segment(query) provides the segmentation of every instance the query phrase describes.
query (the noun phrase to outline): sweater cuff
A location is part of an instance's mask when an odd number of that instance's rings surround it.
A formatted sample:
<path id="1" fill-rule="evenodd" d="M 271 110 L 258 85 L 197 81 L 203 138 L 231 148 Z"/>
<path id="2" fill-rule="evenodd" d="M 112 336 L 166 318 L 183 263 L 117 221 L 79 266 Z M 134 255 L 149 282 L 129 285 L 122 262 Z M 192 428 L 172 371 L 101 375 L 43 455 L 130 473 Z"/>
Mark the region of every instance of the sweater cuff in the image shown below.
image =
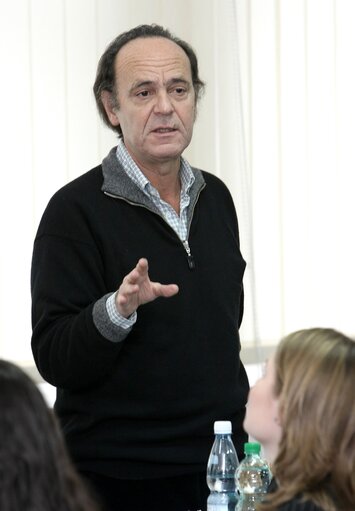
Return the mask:
<path id="1" fill-rule="evenodd" d="M 110 318 L 107 308 L 106 303 L 108 299 L 113 293 L 109 293 L 104 296 L 95 303 L 93 309 L 92 313 L 93 317 L 93 321 L 96 327 L 102 336 L 109 340 L 113 342 L 120 342 L 124 340 L 127 336 L 131 330 L 133 325 L 134 321 L 131 320 L 132 325 L 125 328 L 114 323 Z"/>
<path id="2" fill-rule="evenodd" d="M 119 326 L 124 329 L 127 329 L 133 326 L 137 319 L 137 314 L 135 310 L 128 318 L 123 317 L 122 315 L 118 313 L 116 306 L 116 298 L 117 292 L 112 294 L 107 298 L 106 303 L 106 307 L 110 320 L 117 326 Z"/>

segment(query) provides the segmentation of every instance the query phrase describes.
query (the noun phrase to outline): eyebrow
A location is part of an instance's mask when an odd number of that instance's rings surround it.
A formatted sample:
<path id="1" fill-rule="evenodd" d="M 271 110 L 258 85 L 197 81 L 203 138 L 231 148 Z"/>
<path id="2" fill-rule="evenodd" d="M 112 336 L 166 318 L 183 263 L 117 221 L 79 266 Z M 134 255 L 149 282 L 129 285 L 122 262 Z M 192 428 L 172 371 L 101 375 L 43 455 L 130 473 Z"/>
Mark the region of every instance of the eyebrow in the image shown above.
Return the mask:
<path id="1" fill-rule="evenodd" d="M 168 86 L 176 84 L 183 84 L 187 87 L 191 87 L 191 83 L 189 81 L 182 77 L 174 77 L 176 78 L 172 78 L 165 83 L 166 86 Z M 130 91 L 131 92 L 139 88 L 144 87 L 148 87 L 155 84 L 156 82 L 152 80 L 143 80 L 141 81 L 137 81 L 131 86 Z"/>

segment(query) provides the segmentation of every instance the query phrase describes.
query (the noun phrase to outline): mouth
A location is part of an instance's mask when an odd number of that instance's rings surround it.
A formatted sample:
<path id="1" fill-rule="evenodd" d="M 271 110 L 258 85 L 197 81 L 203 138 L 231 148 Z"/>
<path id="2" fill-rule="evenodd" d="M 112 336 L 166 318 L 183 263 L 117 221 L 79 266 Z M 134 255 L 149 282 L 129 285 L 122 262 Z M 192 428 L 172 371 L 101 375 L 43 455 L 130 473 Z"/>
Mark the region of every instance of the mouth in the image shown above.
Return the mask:
<path id="1" fill-rule="evenodd" d="M 163 134 L 172 133 L 176 131 L 176 129 L 175 128 L 165 127 L 160 127 L 153 130 L 151 131 L 154 133 Z"/>

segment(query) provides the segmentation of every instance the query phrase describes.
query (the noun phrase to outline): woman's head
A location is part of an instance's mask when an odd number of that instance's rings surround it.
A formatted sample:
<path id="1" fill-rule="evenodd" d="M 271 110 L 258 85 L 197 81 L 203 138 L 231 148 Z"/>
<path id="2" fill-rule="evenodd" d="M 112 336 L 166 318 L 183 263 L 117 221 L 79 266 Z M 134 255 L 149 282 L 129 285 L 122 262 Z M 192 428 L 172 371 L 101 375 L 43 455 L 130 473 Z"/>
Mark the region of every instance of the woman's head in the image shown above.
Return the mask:
<path id="1" fill-rule="evenodd" d="M 355 463 L 355 341 L 334 330 L 328 329 L 311 329 L 293 333 L 281 341 L 275 356 L 275 393 L 279 397 L 280 417 L 283 431 L 278 456 L 275 461 L 274 471 L 282 484 L 284 477 L 283 473 L 287 466 L 287 478 L 293 477 L 295 481 L 299 480 L 310 490 L 329 479 L 335 489 L 346 482 L 350 485 L 346 491 L 355 495 L 355 474 L 353 475 Z"/>
<path id="2" fill-rule="evenodd" d="M 19 367 L 5 360 L 0 361 L 0 511 L 29 511 L 94 510 L 93 505 L 75 471 L 69 459 L 59 426 L 53 412 L 47 405 L 42 395 L 33 382 Z"/>
<path id="3" fill-rule="evenodd" d="M 355 341 L 332 329 L 315 328 L 296 332 L 289 335 L 280 342 L 275 353 L 273 381 L 274 398 L 278 404 L 278 418 L 281 430 L 276 457 L 273 466 L 273 472 L 279 484 L 278 502 L 284 501 L 286 496 L 291 497 L 299 493 L 303 493 L 326 509 L 331 509 L 332 498 L 345 510 L 354 504 L 355 486 L 355 408 L 354 404 L 355 388 Z"/>

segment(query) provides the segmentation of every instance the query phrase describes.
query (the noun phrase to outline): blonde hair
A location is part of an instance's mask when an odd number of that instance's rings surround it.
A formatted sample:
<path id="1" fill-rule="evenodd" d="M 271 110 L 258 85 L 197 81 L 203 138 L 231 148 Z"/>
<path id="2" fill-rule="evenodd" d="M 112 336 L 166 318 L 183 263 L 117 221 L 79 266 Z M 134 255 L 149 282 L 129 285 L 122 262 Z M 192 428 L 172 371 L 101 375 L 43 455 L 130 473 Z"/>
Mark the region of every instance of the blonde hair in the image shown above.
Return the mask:
<path id="1" fill-rule="evenodd" d="M 281 341 L 277 349 L 275 359 L 275 371 L 276 375 L 275 394 L 279 397 L 282 434 L 278 454 L 273 466 L 273 473 L 279 489 L 270 494 L 259 510 L 268 511 L 275 510 L 281 504 L 297 496 L 311 501 L 326 511 L 354 511 L 355 505 L 355 341 L 334 330 L 316 328 L 292 333 Z"/>

